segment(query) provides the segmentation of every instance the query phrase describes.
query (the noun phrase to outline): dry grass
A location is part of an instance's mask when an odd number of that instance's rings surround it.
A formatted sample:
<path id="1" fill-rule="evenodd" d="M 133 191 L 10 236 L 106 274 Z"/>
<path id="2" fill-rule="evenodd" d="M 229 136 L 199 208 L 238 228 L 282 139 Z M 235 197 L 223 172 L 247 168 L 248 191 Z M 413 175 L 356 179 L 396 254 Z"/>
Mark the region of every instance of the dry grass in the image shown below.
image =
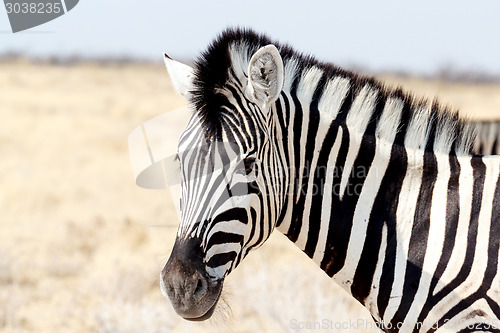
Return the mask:
<path id="1" fill-rule="evenodd" d="M 139 189 L 133 183 L 127 148 L 127 137 L 131 130 L 146 120 L 183 104 L 182 99 L 174 95 L 164 68 L 149 66 L 102 67 L 89 65 L 70 67 L 41 66 L 25 63 L 2 63 L 0 67 L 0 168 L 1 180 L 0 205 L 0 332 L 227 332 L 296 331 L 294 324 L 319 321 L 323 324 L 333 325 L 359 318 L 367 321 L 371 317 L 278 232 L 260 249 L 251 254 L 227 280 L 224 300 L 213 319 L 205 323 L 190 323 L 180 319 L 160 293 L 158 285 L 159 272 L 166 261 L 174 240 L 175 214 L 166 192 Z M 496 85 L 473 86 L 407 79 L 401 83 L 431 97 L 439 93 L 444 100 L 478 117 L 500 117 L 500 87 Z M 392 82 L 398 82 L 398 78 L 386 78 Z"/>

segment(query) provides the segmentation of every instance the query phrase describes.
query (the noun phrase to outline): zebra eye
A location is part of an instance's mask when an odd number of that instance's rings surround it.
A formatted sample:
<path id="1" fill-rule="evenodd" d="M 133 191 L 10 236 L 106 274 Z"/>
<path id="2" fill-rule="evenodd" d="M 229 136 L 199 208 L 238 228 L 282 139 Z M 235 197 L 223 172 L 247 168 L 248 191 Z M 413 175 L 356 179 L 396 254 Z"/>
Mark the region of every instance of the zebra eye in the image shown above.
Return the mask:
<path id="1" fill-rule="evenodd" d="M 242 165 L 235 171 L 239 174 L 244 175 L 249 175 L 254 171 L 256 159 L 253 157 L 248 157 L 244 159 Z"/>
<path id="2" fill-rule="evenodd" d="M 254 157 L 248 157 L 244 159 L 245 174 L 248 175 L 254 171 L 256 160 Z"/>

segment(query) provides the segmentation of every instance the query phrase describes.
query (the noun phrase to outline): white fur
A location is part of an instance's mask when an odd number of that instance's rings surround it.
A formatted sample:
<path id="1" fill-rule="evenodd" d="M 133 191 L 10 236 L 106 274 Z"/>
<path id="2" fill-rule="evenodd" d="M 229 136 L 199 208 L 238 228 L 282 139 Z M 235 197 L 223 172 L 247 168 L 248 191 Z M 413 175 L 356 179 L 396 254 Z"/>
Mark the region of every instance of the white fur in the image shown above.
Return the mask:
<path id="1" fill-rule="evenodd" d="M 367 84 L 362 89 L 356 97 L 347 116 L 346 120 L 346 124 L 349 130 L 353 130 L 363 134 L 365 131 L 372 114 L 374 110 L 376 100 L 379 93 L 378 90 L 374 89 L 371 85 Z"/>
<path id="2" fill-rule="evenodd" d="M 286 92 L 290 92 L 292 88 L 292 85 L 294 81 L 298 71 L 298 63 L 297 59 L 293 58 L 290 58 L 286 63 L 284 69 L 284 81 L 283 90 Z"/>
<path id="3" fill-rule="evenodd" d="M 430 110 L 426 107 L 422 106 L 416 110 L 408 126 L 407 132 L 405 136 L 405 146 L 409 148 L 418 149 L 424 149 L 428 139 L 430 126 L 429 126 Z"/>
<path id="4" fill-rule="evenodd" d="M 404 105 L 403 101 L 397 98 L 389 98 L 386 102 L 376 130 L 376 136 L 381 139 L 391 142 L 393 141 L 396 134 L 397 134 L 398 126 L 400 122 L 401 114 Z"/>
<path id="5" fill-rule="evenodd" d="M 252 100 L 262 108 L 264 108 L 277 100 L 283 88 L 284 80 L 284 68 L 283 61 L 276 47 L 272 44 L 260 48 L 252 57 L 248 66 L 248 84 L 246 92 L 247 97 Z"/>
<path id="6" fill-rule="evenodd" d="M 318 107 L 321 112 L 322 119 L 334 120 L 337 116 L 341 106 L 348 92 L 350 87 L 350 83 L 349 79 L 341 77 L 336 77 L 327 83 L 326 87 L 319 102 Z"/>
<path id="7" fill-rule="evenodd" d="M 447 155 L 451 150 L 452 145 L 456 137 L 456 123 L 448 121 L 449 120 L 445 118 L 441 118 L 437 125 L 435 141 L 434 142 L 434 148 L 433 148 L 435 152 L 441 152 Z"/>
<path id="8" fill-rule="evenodd" d="M 248 57 L 248 46 L 244 43 L 234 43 L 229 48 L 229 54 L 231 61 L 231 66 L 235 75 L 236 75 L 237 79 L 245 85 L 247 84 L 248 70 L 249 65 L 250 61 Z M 228 72 L 231 73 L 231 71 Z"/>
<path id="9" fill-rule="evenodd" d="M 193 87 L 193 80 L 194 76 L 193 72 L 193 68 L 187 65 L 181 63 L 172 59 L 164 52 L 164 61 L 173 84 L 176 91 L 184 97 L 188 98 L 189 93 Z"/>
<path id="10" fill-rule="evenodd" d="M 470 148 L 473 144 L 476 139 L 477 135 L 477 129 L 475 125 L 471 122 L 467 122 L 462 129 L 461 138 L 458 142 L 456 150 L 457 155 L 470 155 L 469 150 L 470 152 Z"/>
<path id="11" fill-rule="evenodd" d="M 340 191 L 339 196 L 342 201 L 344 194 L 351 171 L 355 160 L 358 154 L 361 143 L 361 138 L 359 134 L 364 133 L 373 112 L 378 93 L 378 91 L 374 89 L 369 85 L 365 85 L 354 101 L 348 115 L 347 114 L 346 124 L 351 133 L 348 152 L 345 163 L 340 185 Z"/>

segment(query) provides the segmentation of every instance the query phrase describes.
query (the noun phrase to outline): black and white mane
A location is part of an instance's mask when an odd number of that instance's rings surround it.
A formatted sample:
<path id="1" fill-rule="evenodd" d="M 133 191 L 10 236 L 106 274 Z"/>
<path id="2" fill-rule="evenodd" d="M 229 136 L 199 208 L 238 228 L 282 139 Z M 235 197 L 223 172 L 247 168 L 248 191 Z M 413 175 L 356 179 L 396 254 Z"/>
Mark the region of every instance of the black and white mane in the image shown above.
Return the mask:
<path id="1" fill-rule="evenodd" d="M 431 151 L 436 151 L 435 140 L 438 134 L 441 140 L 451 145 L 451 150 L 458 154 L 473 154 L 472 146 L 477 137 L 475 124 L 459 115 L 458 111 L 442 105 L 435 99 L 431 104 L 427 99 L 417 98 L 400 88 L 389 87 L 373 77 L 361 75 L 341 68 L 333 64 L 318 61 L 315 57 L 298 52 L 289 46 L 270 39 L 264 35 L 258 34 L 248 29 L 229 29 L 220 34 L 202 55 L 195 62 L 195 73 L 194 88 L 192 92 L 192 101 L 207 131 L 212 134 L 217 132 L 221 124 L 221 105 L 227 104 L 227 100 L 220 92 L 231 79 L 237 78 L 236 73 L 242 73 L 246 76 L 248 62 L 240 61 L 234 59 L 248 59 L 260 48 L 269 44 L 274 44 L 278 49 L 283 60 L 286 71 L 285 84 L 293 88 L 302 74 L 315 67 L 321 70 L 323 74 L 314 92 L 315 100 L 319 100 L 328 82 L 336 78 L 345 78 L 349 80 L 351 87 L 349 97 L 357 96 L 360 90 L 368 85 L 379 93 L 378 98 L 394 98 L 403 101 L 404 107 L 399 123 L 394 122 L 392 126 L 398 126 L 398 134 L 395 143 L 402 144 L 409 125 L 418 126 L 427 138 L 423 147 L 421 138 L 416 137 L 413 143 L 406 139 L 405 143 L 407 147 L 420 148 Z M 367 115 L 372 125 L 376 126 L 380 120 L 383 109 L 383 103 L 378 103 L 379 107 L 374 112 Z M 347 114 L 339 114 L 338 121 L 345 120 Z"/>

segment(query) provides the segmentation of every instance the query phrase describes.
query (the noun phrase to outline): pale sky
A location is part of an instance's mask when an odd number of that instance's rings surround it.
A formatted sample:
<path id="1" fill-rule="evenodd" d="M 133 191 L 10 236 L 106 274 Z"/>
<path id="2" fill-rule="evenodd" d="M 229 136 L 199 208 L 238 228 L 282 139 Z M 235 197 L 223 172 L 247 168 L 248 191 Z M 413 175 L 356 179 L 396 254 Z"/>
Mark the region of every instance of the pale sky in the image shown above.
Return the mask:
<path id="1" fill-rule="evenodd" d="M 359 66 L 371 70 L 400 70 L 418 73 L 431 73 L 446 66 L 451 66 L 462 71 L 480 71 L 494 75 L 500 75 L 500 0 L 471 0 L 372 1 L 264 0 L 241 1 L 217 0 L 80 0 L 79 4 L 71 11 L 59 18 L 41 26 L 16 34 L 11 33 L 5 8 L 0 7 L 0 54 L 13 51 L 29 56 L 42 56 L 53 55 L 63 57 L 72 55 L 126 57 L 160 61 L 162 50 L 175 58 L 195 58 L 220 31 L 229 26 L 249 27 L 268 34 L 273 38 L 290 44 L 300 51 L 316 55 L 320 59 L 346 66 Z"/>

